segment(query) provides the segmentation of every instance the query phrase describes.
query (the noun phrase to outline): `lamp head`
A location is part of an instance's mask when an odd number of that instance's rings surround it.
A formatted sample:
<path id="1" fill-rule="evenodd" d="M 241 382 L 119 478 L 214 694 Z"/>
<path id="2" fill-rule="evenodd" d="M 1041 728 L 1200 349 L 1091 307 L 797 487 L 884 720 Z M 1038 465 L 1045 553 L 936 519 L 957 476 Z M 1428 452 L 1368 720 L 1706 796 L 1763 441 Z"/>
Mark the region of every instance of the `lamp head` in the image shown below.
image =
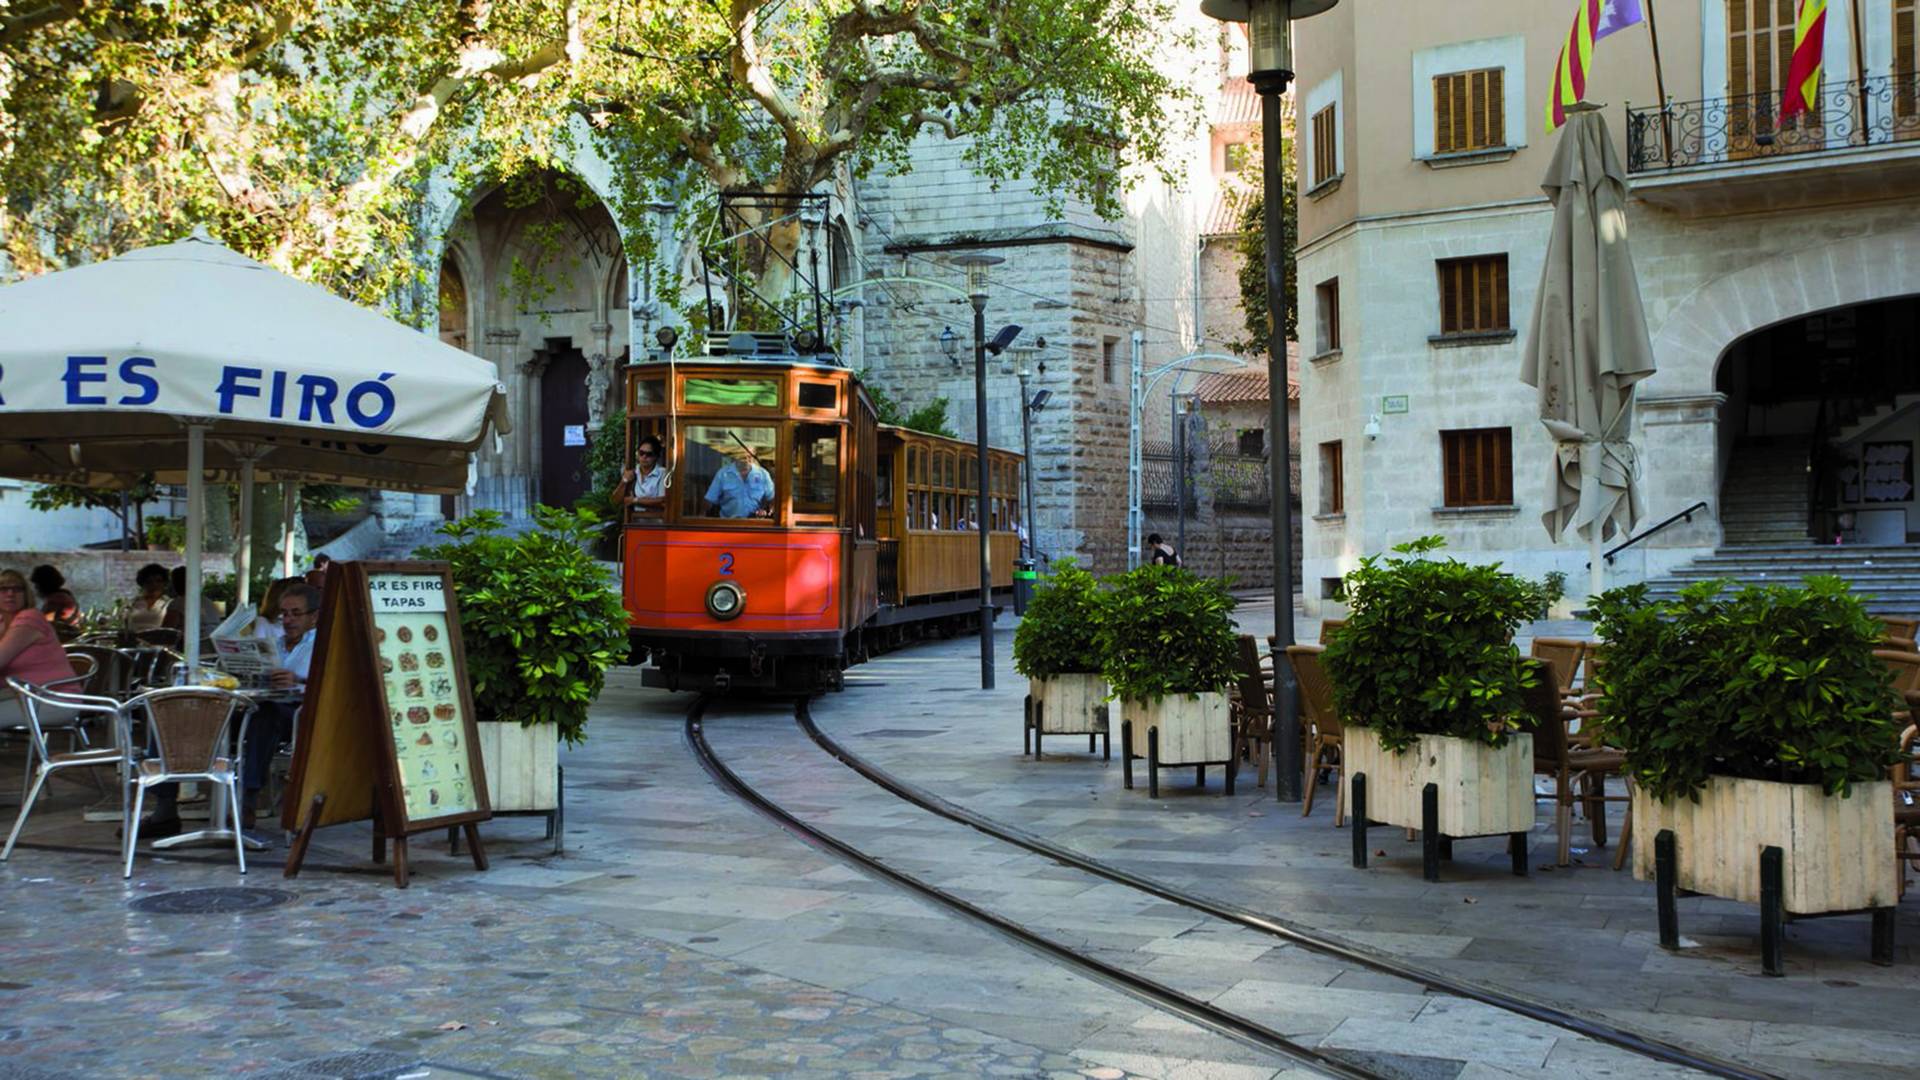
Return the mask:
<path id="1" fill-rule="evenodd" d="M 952 259 L 953 264 L 963 268 L 967 276 L 967 290 L 970 297 L 985 297 L 989 275 L 989 268 L 1004 262 L 1004 258 L 975 252 L 958 255 Z"/>
<path id="2" fill-rule="evenodd" d="M 671 352 L 678 339 L 678 332 L 676 328 L 670 325 L 664 325 L 655 332 L 655 339 L 662 351 Z"/>
<path id="3" fill-rule="evenodd" d="M 938 337 L 938 341 L 942 352 L 950 361 L 957 363 L 957 337 L 951 327 L 949 326 L 944 328 Z"/>
<path id="4" fill-rule="evenodd" d="M 1363 432 L 1369 441 L 1377 440 L 1381 432 L 1381 417 L 1377 414 L 1371 414 L 1364 427 Z"/>
<path id="5" fill-rule="evenodd" d="M 1204 15 L 1224 22 L 1242 22 L 1248 25 L 1249 57 L 1249 78 L 1256 79 L 1282 74 L 1290 78 L 1293 72 L 1290 35 L 1290 22 L 1319 14 L 1334 6 L 1338 0 L 1201 0 L 1201 10 Z"/>
<path id="6" fill-rule="evenodd" d="M 1052 391 L 1047 389 L 1042 389 L 1034 394 L 1028 406 L 1029 413 L 1037 413 L 1043 410 L 1051 399 Z"/>
<path id="7" fill-rule="evenodd" d="M 1022 327 L 1016 324 L 1009 324 L 1001 329 L 985 346 L 988 353 L 998 356 L 1009 347 L 1022 331 Z"/>

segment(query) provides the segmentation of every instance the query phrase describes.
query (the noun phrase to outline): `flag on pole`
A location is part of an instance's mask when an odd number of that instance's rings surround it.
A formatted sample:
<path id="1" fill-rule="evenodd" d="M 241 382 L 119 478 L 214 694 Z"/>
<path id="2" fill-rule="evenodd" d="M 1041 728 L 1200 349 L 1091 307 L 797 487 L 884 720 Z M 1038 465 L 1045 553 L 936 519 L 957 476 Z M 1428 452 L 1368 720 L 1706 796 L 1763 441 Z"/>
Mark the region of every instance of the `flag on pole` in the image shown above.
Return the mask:
<path id="1" fill-rule="evenodd" d="M 1642 0 L 1580 0 L 1581 5 L 1554 69 L 1553 81 L 1549 91 L 1546 118 L 1547 132 L 1552 133 L 1565 123 L 1567 107 L 1583 100 L 1595 43 L 1618 30 L 1643 21 Z"/>
<path id="2" fill-rule="evenodd" d="M 1793 49 L 1783 92 L 1780 116 L 1782 121 L 1812 110 L 1817 102 L 1823 57 L 1824 25 L 1827 0 L 1800 0 L 1798 17 L 1796 22 Z"/>

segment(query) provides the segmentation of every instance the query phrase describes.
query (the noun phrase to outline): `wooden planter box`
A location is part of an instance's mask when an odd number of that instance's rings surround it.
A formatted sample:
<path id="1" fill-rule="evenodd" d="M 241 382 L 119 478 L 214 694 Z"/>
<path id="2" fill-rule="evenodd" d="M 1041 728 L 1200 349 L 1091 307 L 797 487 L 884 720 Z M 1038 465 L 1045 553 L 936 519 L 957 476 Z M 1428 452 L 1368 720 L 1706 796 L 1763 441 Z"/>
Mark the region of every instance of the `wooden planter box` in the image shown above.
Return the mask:
<path id="1" fill-rule="evenodd" d="M 1223 693 L 1208 692 L 1195 695 L 1178 694 L 1150 702 L 1131 700 L 1121 702 L 1124 785 L 1132 789 L 1132 761 L 1143 757 L 1148 765 L 1149 797 L 1158 798 L 1158 771 L 1163 767 L 1188 766 L 1196 768 L 1197 783 L 1204 786 L 1207 765 L 1220 765 L 1226 767 L 1225 794 L 1233 795 L 1236 773 L 1229 697 Z"/>
<path id="2" fill-rule="evenodd" d="M 1089 737 L 1089 752 L 1094 751 L 1096 734 L 1105 740 L 1105 757 L 1110 759 L 1110 741 L 1106 699 L 1109 691 L 1105 681 L 1099 674 L 1064 674 L 1030 680 L 1030 692 L 1026 699 L 1023 729 L 1023 753 L 1030 752 L 1037 760 L 1040 756 L 1043 735 L 1084 734 Z"/>
<path id="3" fill-rule="evenodd" d="M 1526 838 L 1535 820 L 1535 804 L 1532 735 L 1515 733 L 1499 749 L 1475 740 L 1444 736 L 1423 736 L 1401 753 L 1387 752 L 1371 729 L 1348 725 L 1342 738 L 1355 867 L 1367 865 L 1366 829 L 1370 823 L 1422 830 L 1423 871 L 1428 881 L 1439 881 L 1439 861 L 1450 858 L 1452 839 L 1506 834 L 1515 875 L 1527 874 Z"/>
<path id="4" fill-rule="evenodd" d="M 505 812 L 552 812 L 559 807 L 558 729 L 551 725 L 522 726 L 516 723 L 480 722 L 477 726 L 491 808 L 496 815 Z"/>
<path id="5" fill-rule="evenodd" d="M 1674 897 L 1681 890 L 1761 905 L 1763 966 L 1769 974 L 1782 974 L 1781 925 L 1787 916 L 1874 912 L 1873 957 L 1876 963 L 1891 963 L 1898 871 L 1891 854 L 1894 825 L 1892 784 L 1885 781 L 1852 784 L 1848 797 L 1829 796 L 1817 785 L 1711 776 L 1697 798 L 1661 802 L 1637 787 L 1631 796 L 1635 836 L 1654 840 L 1633 845 L 1634 876 L 1639 880 L 1655 879 L 1658 888 L 1661 943 L 1670 949 L 1679 947 Z"/>

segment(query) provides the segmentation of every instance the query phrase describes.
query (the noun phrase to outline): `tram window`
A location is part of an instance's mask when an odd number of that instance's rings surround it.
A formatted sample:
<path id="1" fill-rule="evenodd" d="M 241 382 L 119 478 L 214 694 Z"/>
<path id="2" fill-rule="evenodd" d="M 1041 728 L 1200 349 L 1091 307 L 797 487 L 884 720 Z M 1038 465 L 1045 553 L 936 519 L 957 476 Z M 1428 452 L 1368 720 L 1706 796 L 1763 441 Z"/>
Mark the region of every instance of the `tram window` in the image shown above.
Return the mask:
<path id="1" fill-rule="evenodd" d="M 689 377 L 684 380 L 684 401 L 686 405 L 713 405 L 739 407 L 760 407 L 777 408 L 780 402 L 779 383 L 772 379 L 761 379 L 706 377 Z"/>
<path id="2" fill-rule="evenodd" d="M 802 381 L 798 387 L 798 407 L 805 409 L 821 409 L 832 410 L 837 409 L 837 387 L 831 383 L 821 383 Z"/>
<path id="3" fill-rule="evenodd" d="M 839 484 L 839 451 L 840 429 L 837 425 L 801 423 L 794 427 L 791 492 L 795 515 L 824 515 L 830 517 L 836 513 Z"/>
<path id="4" fill-rule="evenodd" d="M 778 432 L 771 426 L 715 425 L 691 424 L 683 429 L 682 451 L 684 455 L 681 515 L 686 517 L 751 518 L 770 519 L 776 502 L 774 480 L 767 463 L 773 462 Z"/>
<path id="5" fill-rule="evenodd" d="M 893 456 L 889 454 L 879 456 L 875 475 L 876 485 L 876 506 L 880 508 L 892 508 L 894 496 Z"/>
<path id="6" fill-rule="evenodd" d="M 633 406 L 637 408 L 664 406 L 666 402 L 666 384 L 664 379 L 635 380 L 634 389 Z"/>

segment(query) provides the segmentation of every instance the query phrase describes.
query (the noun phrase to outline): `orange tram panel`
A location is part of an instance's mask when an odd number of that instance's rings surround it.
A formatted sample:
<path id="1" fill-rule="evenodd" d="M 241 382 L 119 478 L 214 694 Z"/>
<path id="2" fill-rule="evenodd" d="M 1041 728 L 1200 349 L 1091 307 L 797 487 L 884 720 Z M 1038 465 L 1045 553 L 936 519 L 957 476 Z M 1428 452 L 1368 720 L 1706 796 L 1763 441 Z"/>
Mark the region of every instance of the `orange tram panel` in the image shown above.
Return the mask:
<path id="1" fill-rule="evenodd" d="M 878 424 L 870 399 L 852 373 L 829 359 L 720 357 L 632 365 L 626 370 L 627 460 L 637 479 L 623 496 L 622 573 L 633 651 L 653 660 L 642 676 L 648 684 L 690 690 L 812 690 L 838 686 L 842 670 L 874 650 L 932 629 L 948 634 L 977 624 L 979 603 L 977 458 L 970 444 Z M 995 590 L 1010 590 L 1017 549 L 1019 455 L 993 449 L 989 454 L 990 567 Z"/>

